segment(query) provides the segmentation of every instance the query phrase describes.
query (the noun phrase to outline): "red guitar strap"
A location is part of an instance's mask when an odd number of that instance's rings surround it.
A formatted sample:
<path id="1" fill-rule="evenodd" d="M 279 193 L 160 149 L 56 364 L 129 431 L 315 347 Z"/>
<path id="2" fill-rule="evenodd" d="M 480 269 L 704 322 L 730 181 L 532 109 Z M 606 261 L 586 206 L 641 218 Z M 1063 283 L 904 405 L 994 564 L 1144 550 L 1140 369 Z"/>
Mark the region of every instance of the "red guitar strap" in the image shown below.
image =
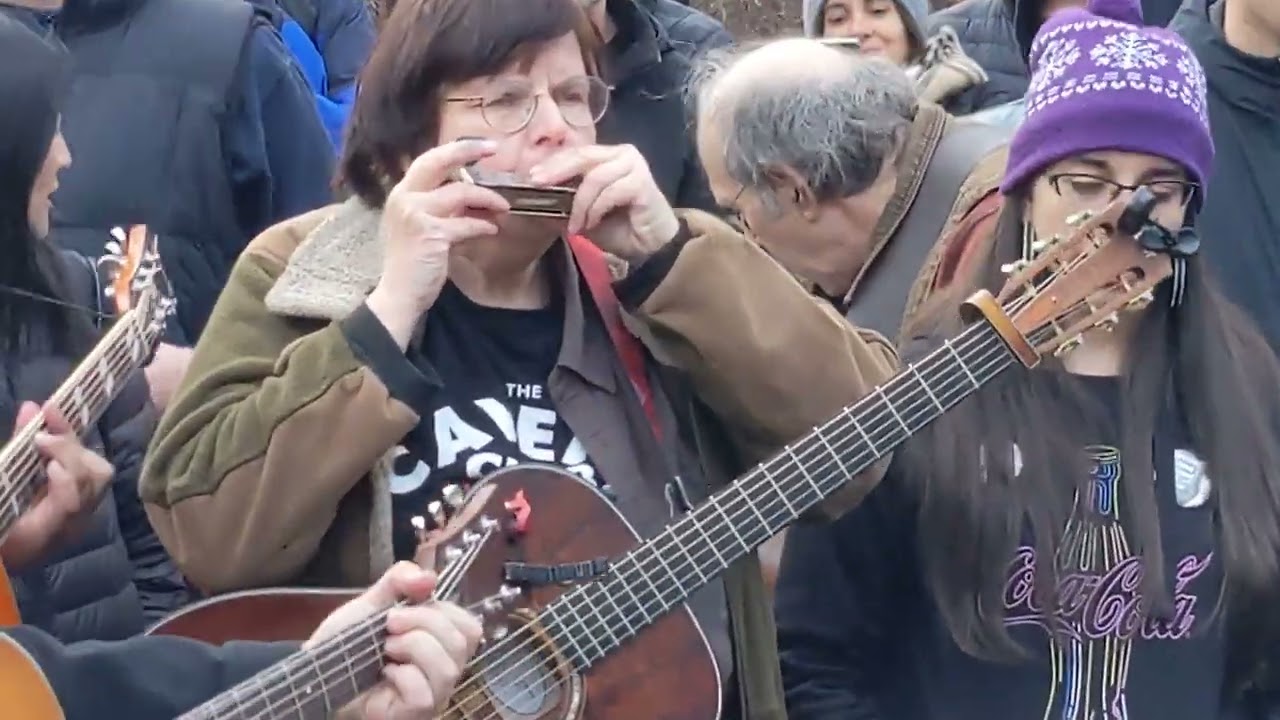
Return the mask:
<path id="1" fill-rule="evenodd" d="M 568 238 L 568 243 L 576 259 L 581 273 L 603 318 L 616 350 L 638 396 L 655 436 L 661 438 L 661 427 L 647 375 L 643 349 L 640 342 L 623 324 L 619 302 L 612 290 L 612 277 L 605 254 L 586 237 L 575 235 Z"/>

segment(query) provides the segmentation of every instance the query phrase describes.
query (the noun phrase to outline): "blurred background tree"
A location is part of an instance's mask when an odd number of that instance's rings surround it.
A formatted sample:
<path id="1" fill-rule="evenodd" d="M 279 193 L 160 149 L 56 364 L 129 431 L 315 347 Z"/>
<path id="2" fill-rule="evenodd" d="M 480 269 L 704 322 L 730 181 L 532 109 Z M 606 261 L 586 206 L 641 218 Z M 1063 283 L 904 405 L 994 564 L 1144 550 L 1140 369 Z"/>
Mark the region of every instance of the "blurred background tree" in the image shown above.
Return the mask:
<path id="1" fill-rule="evenodd" d="M 790 34 L 799 35 L 801 31 L 801 0 L 691 0 L 690 4 L 722 21 L 735 38 L 740 40 Z"/>

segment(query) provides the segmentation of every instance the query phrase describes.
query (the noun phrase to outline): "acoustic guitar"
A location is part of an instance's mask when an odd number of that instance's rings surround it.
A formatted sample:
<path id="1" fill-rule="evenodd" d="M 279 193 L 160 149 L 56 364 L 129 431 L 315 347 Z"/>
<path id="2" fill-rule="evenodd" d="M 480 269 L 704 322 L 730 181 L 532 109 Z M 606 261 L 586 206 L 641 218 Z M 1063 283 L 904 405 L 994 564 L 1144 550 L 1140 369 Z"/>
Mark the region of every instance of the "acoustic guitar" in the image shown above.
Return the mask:
<path id="1" fill-rule="evenodd" d="M 1154 287 L 1173 273 L 1174 262 L 1149 220 L 1155 197 L 1144 188 L 1095 216 L 1074 218 L 1071 236 L 1051 241 L 1038 257 L 1006 267 L 1008 280 L 997 295 L 981 290 L 962 304 L 967 329 L 798 440 L 645 541 L 596 486 L 555 467 L 530 465 L 514 466 L 489 475 L 447 502 L 487 516 L 507 518 L 502 534 L 484 540 L 456 595 L 463 604 L 496 596 L 513 599 L 511 611 L 489 617 L 486 640 L 441 716 L 451 720 L 603 720 L 610 717 L 655 720 L 708 720 L 721 716 L 721 675 L 703 632 L 684 601 L 935 419 L 1015 364 L 1034 368 L 1046 354 L 1068 353 L 1085 331 L 1113 326 L 1118 312 L 1150 303 Z M 261 717 L 307 717 L 285 710 Z M 455 555 L 463 550 L 446 545 L 445 552 Z"/>
<path id="2" fill-rule="evenodd" d="M 387 610 L 380 611 L 308 649 L 304 649 L 181 715 L 177 720 L 266 720 L 285 718 L 301 720 L 326 720 L 380 680 L 385 663 L 384 650 Z M 488 515 L 480 501 L 458 505 L 457 512 L 442 510 L 438 540 L 450 543 L 439 563 L 441 570 L 431 599 L 455 599 L 461 582 L 486 545 L 515 530 L 516 515 L 504 509 L 499 516 Z M 29 654 L 22 647 L 0 631 L 0 710 L 5 718 L 29 720 L 64 720 L 64 715 L 48 681 Z M 505 616 L 519 597 L 517 589 L 503 586 L 491 596 L 479 599 L 467 608 L 478 617 Z"/>
<path id="3" fill-rule="evenodd" d="M 135 226 L 126 231 L 116 229 L 104 255 L 98 262 L 99 275 L 107 279 L 103 292 L 115 307 L 118 317 L 111 328 L 45 403 L 57 409 L 78 434 L 83 435 L 100 417 L 125 384 L 128 378 L 148 361 L 163 332 L 167 318 L 175 304 L 165 280 L 154 237 L 148 237 L 146 226 Z M 17 430 L 0 451 L 0 542 L 38 497 L 45 484 L 44 464 L 34 445 L 35 435 L 46 427 L 42 413 Z M 0 564 L 0 627 L 20 624 L 20 616 L 6 572 Z"/>

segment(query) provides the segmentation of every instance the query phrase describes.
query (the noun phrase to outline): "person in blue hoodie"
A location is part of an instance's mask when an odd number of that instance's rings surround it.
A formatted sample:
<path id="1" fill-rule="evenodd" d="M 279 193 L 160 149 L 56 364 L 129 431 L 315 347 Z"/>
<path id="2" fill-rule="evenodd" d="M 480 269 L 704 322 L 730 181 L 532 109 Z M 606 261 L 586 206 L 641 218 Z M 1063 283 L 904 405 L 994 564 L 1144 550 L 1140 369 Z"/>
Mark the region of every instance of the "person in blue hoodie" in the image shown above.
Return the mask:
<path id="1" fill-rule="evenodd" d="M 369 56 L 376 38 L 376 31 L 371 9 L 364 0 L 250 0 L 268 22 L 279 30 L 281 38 L 301 70 L 313 95 L 318 113 L 336 150 L 340 151 L 346 123 L 354 103 L 358 76 Z"/>
<path id="2" fill-rule="evenodd" d="M 1280 365 L 1256 326 L 1219 291 L 1198 254 L 1174 261 L 1175 274 L 1118 315 L 1115 327 L 1090 329 L 1074 352 L 998 377 L 899 449 L 886 476 L 861 505 L 833 523 L 797 525 L 788 536 L 776 591 L 778 639 L 788 713 L 791 720 L 935 720 L 1146 718 L 1262 718 L 1271 707 L 1280 641 L 1280 431 Z M 1100 210 L 1144 185 L 1156 198 L 1152 219 L 1177 246 L 1192 252 L 1200 241 L 1193 224 L 1214 164 L 1203 71 L 1189 47 L 1171 31 L 1142 27 L 1135 0 L 1092 0 L 1088 9 L 1063 10 L 1042 27 L 1033 46 L 1028 115 L 1010 145 L 1000 220 L 992 237 L 974 238 L 976 261 L 923 310 L 903 354 L 909 359 L 938 347 L 960 329 L 959 301 L 980 288 L 998 290 L 1005 279 L 1002 266 L 1042 253 L 1049 239 L 1068 235 L 1073 214 Z M 1113 83 L 1086 82 L 1086 78 L 1123 70 Z"/>

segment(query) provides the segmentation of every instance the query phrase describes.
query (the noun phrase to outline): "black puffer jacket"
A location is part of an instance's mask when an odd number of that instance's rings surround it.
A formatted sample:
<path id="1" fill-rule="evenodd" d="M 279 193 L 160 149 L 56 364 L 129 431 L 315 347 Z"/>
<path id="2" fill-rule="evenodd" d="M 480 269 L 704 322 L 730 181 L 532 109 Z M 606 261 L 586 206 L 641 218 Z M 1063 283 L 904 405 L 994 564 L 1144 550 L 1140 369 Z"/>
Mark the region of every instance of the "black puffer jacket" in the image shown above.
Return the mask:
<path id="1" fill-rule="evenodd" d="M 1044 0 L 965 0 L 955 6 L 932 14 L 926 21 L 926 35 L 932 38 L 943 26 L 950 26 L 955 30 L 965 52 L 987 72 L 989 79 L 987 83 L 969 89 L 953 97 L 945 106 L 952 114 L 963 115 L 1019 99 L 1025 94 L 1029 80 L 1028 57 L 1031 43 L 1040 25 Z"/>
<path id="2" fill-rule="evenodd" d="M 24 623 L 40 628 L 66 642 L 89 639 L 116 640 L 139 634 L 148 624 L 182 605 L 189 597 L 185 584 L 148 522 L 136 488 L 144 452 L 157 420 L 142 372 L 135 375 L 85 438 L 85 445 L 99 451 L 112 463 L 116 472 L 110 489 L 80 534 L 50 555 L 39 567 L 20 569 L 12 580 Z M 0 386 L 0 438 L 10 438 L 17 409 L 26 400 L 40 402 L 48 398 L 75 367 L 76 360 L 33 351 L 24 357 L 0 357 L 3 382 Z M 68 286 L 76 303 L 96 308 L 96 274 L 86 260 L 64 251 L 63 257 Z"/>

